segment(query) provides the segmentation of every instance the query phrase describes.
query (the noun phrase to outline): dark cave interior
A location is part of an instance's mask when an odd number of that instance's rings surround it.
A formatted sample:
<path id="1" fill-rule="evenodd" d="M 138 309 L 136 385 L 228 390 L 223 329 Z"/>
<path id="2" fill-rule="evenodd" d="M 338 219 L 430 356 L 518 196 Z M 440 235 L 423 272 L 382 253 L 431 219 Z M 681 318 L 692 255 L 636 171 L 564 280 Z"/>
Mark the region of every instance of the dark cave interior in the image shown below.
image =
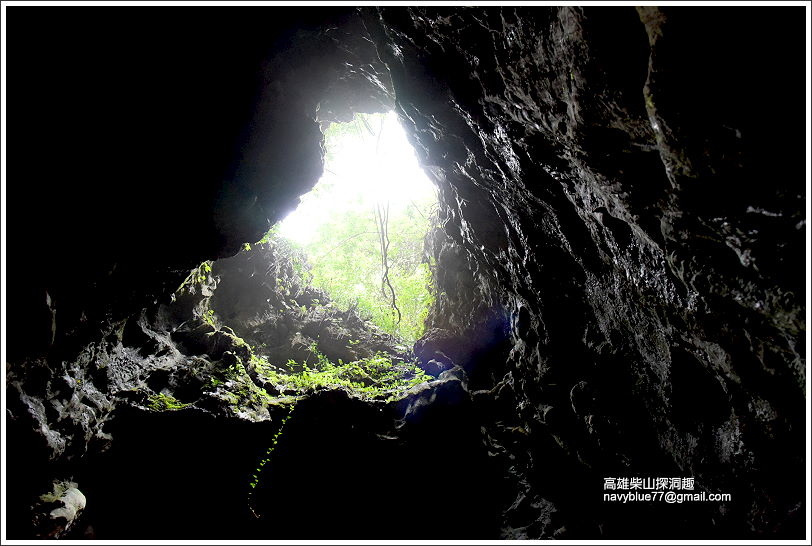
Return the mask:
<path id="1" fill-rule="evenodd" d="M 805 29 L 803 7 L 216 7 L 7 7 L 6 368 L 6 530 L 9 538 L 128 539 L 798 539 L 805 533 L 806 343 Z M 396 112 L 422 165 L 440 191 L 439 224 L 424 241 L 437 295 L 422 338 L 407 353 L 431 377 L 395 398 L 361 397 L 343 388 L 313 388 L 293 404 L 263 378 L 254 354 L 260 342 L 294 360 L 314 337 L 322 350 L 346 361 L 398 349 L 352 313 L 315 310 L 302 319 L 291 314 L 317 294 L 300 285 L 291 304 L 256 274 L 271 263 L 283 280 L 289 267 L 267 246 L 239 253 L 292 210 L 323 173 L 323 125 L 389 109 Z M 729 502 L 621 503 L 604 501 L 606 477 L 693 477 L 696 492 L 732 494 Z M 205 320 L 210 309 L 227 321 Z"/>

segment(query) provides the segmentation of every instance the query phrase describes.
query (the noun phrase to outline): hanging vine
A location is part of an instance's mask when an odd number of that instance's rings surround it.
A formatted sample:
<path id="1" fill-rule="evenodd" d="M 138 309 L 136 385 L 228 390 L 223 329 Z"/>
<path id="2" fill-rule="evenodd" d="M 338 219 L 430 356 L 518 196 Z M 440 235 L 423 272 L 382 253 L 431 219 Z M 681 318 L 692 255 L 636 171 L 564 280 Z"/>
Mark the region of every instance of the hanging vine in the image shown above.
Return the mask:
<path id="1" fill-rule="evenodd" d="M 396 324 L 400 324 L 402 317 L 401 312 L 397 305 L 396 298 L 396 294 L 389 277 L 389 272 L 388 253 L 390 242 L 388 230 L 389 214 L 389 201 L 384 206 L 381 202 L 376 203 L 376 209 L 375 214 L 378 230 L 380 249 L 382 278 L 381 279 L 381 291 L 385 299 L 391 297 L 391 302 L 393 310 L 393 314 L 397 316 Z M 386 292 L 388 287 L 389 293 Z"/>
<path id="2" fill-rule="evenodd" d="M 261 515 L 257 510 L 255 503 L 254 492 L 257 487 L 260 483 L 260 478 L 265 466 L 271 461 L 271 456 L 275 449 L 288 421 L 289 421 L 296 406 L 295 402 L 289 405 L 288 413 L 281 419 L 280 425 L 276 432 L 271 439 L 271 444 L 267 449 L 263 457 L 259 462 L 254 474 L 252 475 L 251 480 L 248 484 L 250 488 L 247 495 L 247 505 L 254 518 L 260 519 Z"/>

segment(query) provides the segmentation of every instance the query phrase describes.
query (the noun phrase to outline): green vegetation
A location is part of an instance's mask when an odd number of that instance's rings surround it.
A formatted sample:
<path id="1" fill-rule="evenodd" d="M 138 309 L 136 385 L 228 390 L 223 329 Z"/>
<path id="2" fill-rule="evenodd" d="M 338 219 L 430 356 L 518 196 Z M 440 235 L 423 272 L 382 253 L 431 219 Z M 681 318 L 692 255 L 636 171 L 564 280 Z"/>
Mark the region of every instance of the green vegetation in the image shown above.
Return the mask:
<path id="1" fill-rule="evenodd" d="M 267 449 L 263 457 L 259 462 L 249 484 L 250 489 L 248 493 L 248 506 L 255 517 L 259 517 L 254 507 L 253 496 L 254 489 L 259 485 L 261 475 L 264 468 L 270 462 L 272 453 L 276 449 L 279 439 L 283 432 L 286 424 L 289 420 L 295 408 L 295 402 L 289 406 L 288 413 L 282 419 L 279 428 L 272 437 L 271 444 Z"/>
<path id="2" fill-rule="evenodd" d="M 201 315 L 202 320 L 214 327 L 216 327 L 215 320 L 215 314 L 213 310 L 210 309 L 206 311 Z"/>
<path id="3" fill-rule="evenodd" d="M 75 482 L 67 481 L 54 481 L 52 491 L 44 494 L 40 495 L 39 499 L 45 503 L 52 503 L 59 502 L 65 495 L 68 490 L 79 487 Z"/>
<path id="4" fill-rule="evenodd" d="M 212 261 L 205 261 L 200 265 L 198 269 L 197 280 L 200 283 L 206 282 L 211 274 L 212 268 Z"/>
<path id="5" fill-rule="evenodd" d="M 385 331 L 411 344 L 423 334 L 425 320 L 433 300 L 430 269 L 423 255 L 423 241 L 431 226 L 437 201 L 435 190 L 425 177 L 415 183 L 416 194 L 404 193 L 403 186 L 410 186 L 411 180 L 384 167 L 404 169 L 401 156 L 391 154 L 390 147 L 409 144 L 397 141 L 397 125 L 395 119 L 377 115 L 357 115 L 351 123 L 333 124 L 325 131 L 326 164 L 324 176 L 309 194 L 303 196 L 300 208 L 307 219 L 295 221 L 296 242 L 281 236 L 277 226 L 259 242 L 275 242 L 281 248 L 287 247 L 306 256 L 307 266 L 294 262 L 304 280 L 326 291 L 342 310 L 354 309 Z"/>
<path id="6" fill-rule="evenodd" d="M 178 401 L 178 400 L 171 396 L 163 394 L 158 394 L 156 395 L 150 395 L 147 400 L 147 406 L 154 411 L 178 410 L 186 407 L 190 404 L 185 404 Z"/>
<path id="7" fill-rule="evenodd" d="M 212 372 L 208 380 L 208 386 L 216 397 L 227 402 L 235 413 L 248 411 L 253 412 L 260 412 L 269 405 L 280 402 L 269 395 L 267 391 L 253 382 L 244 365 L 241 358 L 228 351 Z M 235 338 L 243 345 L 247 345 L 241 338 Z M 257 358 L 251 355 L 252 362 Z"/>
<path id="8" fill-rule="evenodd" d="M 283 371 L 269 364 L 267 357 L 252 356 L 251 361 L 259 376 L 272 384 L 279 393 L 291 393 L 295 396 L 280 396 L 277 400 L 287 399 L 288 413 L 282 418 L 280 426 L 272 437 L 269 446 L 258 463 L 250 479 L 247 500 L 248 507 L 256 518 L 260 517 L 255 508 L 254 494 L 278 444 L 280 438 L 295 408 L 297 399 L 308 392 L 321 388 L 342 388 L 366 398 L 393 400 L 408 389 L 432 379 L 412 363 L 394 362 L 390 356 L 380 353 L 372 357 L 357 360 L 346 364 L 340 360 L 336 365 L 314 347 L 310 348 L 316 357 L 316 363 L 311 366 L 288 360 L 287 367 L 292 371 Z"/>
<path id="9" fill-rule="evenodd" d="M 278 392 L 286 392 L 303 393 L 321 388 L 342 388 L 367 398 L 383 398 L 391 400 L 408 389 L 432 379 L 413 363 L 405 362 L 394 362 L 390 356 L 380 352 L 374 356 L 346 363 L 339 359 L 338 363 L 332 362 L 325 356 L 313 348 L 317 361 L 311 365 L 288 360 L 287 367 L 291 371 L 283 371 L 270 365 L 265 357 L 254 357 L 252 361 L 259 374 L 272 384 Z"/>
<path id="10" fill-rule="evenodd" d="M 375 216 L 371 211 L 346 212 L 341 215 L 333 215 L 318 229 L 316 238 L 304 247 L 312 267 L 313 285 L 326 291 L 341 309 L 355 308 L 384 331 L 410 342 L 416 341 L 423 332 L 425 319 L 433 300 L 430 289 L 431 277 L 428 265 L 422 261 L 423 240 L 429 228 L 428 218 L 430 203 L 423 203 L 424 207 L 410 206 L 400 213 L 389 217 L 389 247 L 387 253 L 388 284 L 382 278 L 382 258 Z M 399 313 L 392 306 L 392 291 Z"/>
<path id="11" fill-rule="evenodd" d="M 212 267 L 213 261 L 204 261 L 197 267 L 191 270 L 189 274 L 175 291 L 171 297 L 176 298 L 185 294 L 193 294 L 200 288 L 195 286 L 197 284 L 201 284 L 211 281 Z"/>

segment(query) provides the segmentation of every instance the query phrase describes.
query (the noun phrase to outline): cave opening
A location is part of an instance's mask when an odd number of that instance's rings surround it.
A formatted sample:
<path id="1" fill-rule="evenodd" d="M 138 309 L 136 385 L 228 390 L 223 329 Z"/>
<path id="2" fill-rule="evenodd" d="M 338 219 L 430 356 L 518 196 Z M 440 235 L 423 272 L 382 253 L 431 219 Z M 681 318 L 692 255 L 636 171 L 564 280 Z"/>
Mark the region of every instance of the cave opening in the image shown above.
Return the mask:
<path id="1" fill-rule="evenodd" d="M 394 111 L 355 115 L 346 123 L 323 123 L 324 174 L 310 192 L 301 196 L 299 206 L 254 243 L 246 243 L 236 256 L 204 263 L 183 283 L 175 298 L 182 300 L 187 291 L 201 296 L 193 312 L 201 332 L 208 336 L 222 332 L 246 344 L 245 355 L 234 352 L 258 388 L 258 396 L 287 403 L 314 389 L 341 388 L 364 398 L 395 399 L 407 390 L 431 379 L 431 374 L 420 367 L 411 347 L 423 333 L 433 299 L 431 258 L 424 249 L 426 237 L 437 222 L 438 195 L 436 187 L 423 172 Z M 194 339 L 200 332 L 187 326 L 191 354 L 207 345 Z M 228 386 L 227 374 L 220 379 Z"/>
<path id="2" fill-rule="evenodd" d="M 415 342 L 423 332 L 425 319 L 433 300 L 429 259 L 424 254 L 424 239 L 436 221 L 437 205 L 437 189 L 422 170 L 395 113 L 356 114 L 349 122 L 329 124 L 324 130 L 325 172 L 312 191 L 302 196 L 299 206 L 279 223 L 273 235 L 283 238 L 306 253 L 312 283 L 326 292 L 335 303 L 344 310 L 354 308 L 386 332 L 410 344 Z"/>
<path id="3" fill-rule="evenodd" d="M 395 113 L 356 114 L 350 122 L 324 126 L 325 173 L 297 208 L 254 243 L 248 243 L 234 256 L 204 262 L 192 270 L 170 300 L 122 329 L 122 345 L 132 347 L 150 346 L 136 356 L 156 365 L 134 397 L 138 410 L 120 412 L 109 430 L 119 439 L 114 449 L 94 458 L 80 476 L 85 492 L 98 498 L 114 498 L 120 483 L 100 477 L 122 466 L 136 466 L 135 481 L 145 485 L 127 501 L 135 505 L 150 504 L 156 515 L 148 528 L 134 532 L 139 536 L 181 537 L 190 532 L 227 536 L 224 521 L 241 521 L 243 536 L 297 536 L 307 507 L 321 514 L 317 522 L 307 521 L 315 536 L 351 533 L 355 506 L 370 514 L 369 532 L 396 527 L 404 509 L 369 501 L 424 478 L 425 465 L 403 463 L 425 459 L 428 450 L 459 459 L 479 452 L 468 427 L 450 433 L 442 423 L 404 445 L 396 442 L 395 415 L 409 415 L 399 426 L 425 419 L 422 396 L 454 401 L 460 396 L 461 383 L 452 369 L 442 381 L 446 388 L 438 395 L 428 386 L 453 366 L 434 361 L 435 368 L 419 363 L 412 346 L 422 334 L 433 298 L 429 257 L 425 255 L 424 240 L 436 225 L 438 191 L 421 169 Z M 170 482 L 185 491 L 201 491 L 214 460 L 218 461 L 218 487 L 231 501 L 228 507 L 179 506 L 172 497 L 154 499 L 149 491 Z M 91 506 L 86 515 L 94 537 L 112 536 L 124 523 L 111 504 Z M 221 434 L 218 419 L 224 405 L 242 422 L 262 425 Z M 190 363 L 183 377 L 160 366 L 169 357 Z M 345 490 L 346 476 L 353 476 L 359 492 Z M 166 464 L 166 452 L 183 461 L 181 467 Z M 151 421 L 153 415 L 169 415 L 172 423 Z M 390 298 L 394 295 L 401 321 L 396 320 Z M 151 442 L 160 443 L 163 451 L 157 458 Z M 390 278 L 381 279 L 387 259 Z M 389 245 L 386 260 L 381 254 L 384 243 Z M 476 497 L 459 482 L 465 496 Z M 171 331 L 165 338 L 157 323 Z"/>

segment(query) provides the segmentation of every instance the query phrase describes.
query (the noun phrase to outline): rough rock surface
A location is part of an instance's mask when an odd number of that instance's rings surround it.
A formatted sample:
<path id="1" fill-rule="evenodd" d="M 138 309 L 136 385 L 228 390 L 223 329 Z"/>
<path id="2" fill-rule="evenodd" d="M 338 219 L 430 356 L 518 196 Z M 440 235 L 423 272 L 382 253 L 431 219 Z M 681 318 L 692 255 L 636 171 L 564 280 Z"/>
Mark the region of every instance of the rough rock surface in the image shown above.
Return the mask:
<path id="1" fill-rule="evenodd" d="M 55 482 L 51 491 L 40 496 L 38 504 L 34 508 L 34 518 L 37 531 L 35 535 L 39 538 L 62 538 L 76 522 L 86 506 L 86 499 L 83 493 L 77 488 L 77 484 L 72 482 Z"/>
<path id="2" fill-rule="evenodd" d="M 470 342 L 483 337 L 468 333 L 500 315 L 509 319 L 509 341 L 503 359 L 490 359 L 488 374 L 504 374 L 489 390 L 506 412 L 495 412 L 485 430 L 512 462 L 508 472 L 517 482 L 516 501 L 505 512 L 504 537 L 774 536 L 802 532 L 803 492 L 798 476 L 804 466 L 803 260 L 804 241 L 802 124 L 776 114 L 772 105 L 785 101 L 801 105 L 801 82 L 800 31 L 765 31 L 785 15 L 773 10 L 751 11 L 632 8 L 567 9 L 384 9 L 366 14 L 367 25 L 392 76 L 398 110 L 415 147 L 443 191 L 443 228 L 433 239 L 441 298 L 432 322 Z M 669 505 L 615 506 L 600 502 L 603 476 L 694 476 L 698 490 L 733 493 L 734 502 L 674 507 Z M 458 351 L 465 343 L 442 340 L 432 350 Z"/>
<path id="3" fill-rule="evenodd" d="M 33 537 L 42 493 L 69 479 L 86 499 L 85 523 L 59 528 L 53 536 L 129 538 L 799 538 L 803 537 L 804 410 L 804 138 L 803 21 L 801 7 L 765 8 L 416 8 L 199 10 L 191 27 L 187 11 L 96 11 L 102 25 L 74 9 L 54 15 L 17 6 L 9 10 L 9 137 L 7 355 L 8 515 L 10 537 Z M 394 106 L 418 155 L 441 191 L 441 224 L 427 239 L 438 292 L 427 335 L 413 349 L 423 366 L 438 376 L 397 403 L 363 402 L 340 391 L 319 392 L 299 404 L 292 415 L 257 384 L 244 338 L 295 356 L 322 332 L 306 332 L 324 318 L 340 352 L 352 319 L 308 308 L 313 292 L 282 296 L 279 285 L 250 284 L 244 298 L 218 297 L 217 270 L 196 269 L 202 261 L 233 256 L 243 243 L 258 240 L 315 182 L 322 169 L 320 124 Z M 698 491 L 732 493 L 731 502 L 620 505 L 602 501 L 604 477 L 693 477 Z M 252 502 L 245 502 L 252 473 L 287 414 L 290 418 Z M 237 277 L 260 273 L 243 253 L 215 267 Z M 209 308 L 225 323 L 206 320 Z"/>
<path id="4" fill-rule="evenodd" d="M 216 261 L 212 267 L 212 275 L 220 280 L 211 298 L 210 307 L 220 321 L 277 365 L 283 365 L 290 359 L 302 362 L 315 355 L 310 348 L 315 344 L 320 352 L 336 363 L 340 359 L 346 362 L 369 357 L 379 352 L 397 355 L 397 340 L 365 321 L 353 310 L 340 311 L 324 291 L 312 287 L 308 282 L 306 259 L 303 255 L 297 258 L 293 248 L 279 240 L 273 240 L 229 258 Z M 408 347 L 402 346 L 400 358 L 407 358 Z"/>
<path id="5" fill-rule="evenodd" d="M 272 382 L 266 374 L 268 367 L 283 373 L 301 371 L 302 366 L 316 367 L 319 358 L 348 362 L 384 353 L 395 359 L 410 359 L 409 350 L 352 311 L 339 311 L 326 294 L 311 287 L 295 269 L 290 255 L 282 252 L 276 240 L 211 264 L 207 262 L 194 269 L 168 302 L 156 304 L 114 326 L 99 342 L 88 346 L 60 379 L 43 373 L 44 395 L 31 390 L 30 376 L 13 369 L 7 373 L 15 397 L 8 405 L 12 442 L 42 440 L 48 448 L 39 450 L 49 461 L 27 461 L 30 450 L 12 450 L 11 467 L 29 467 L 43 479 L 52 475 L 60 477 L 53 490 L 32 505 L 32 533 L 41 537 L 106 538 L 121 536 L 123 523 L 139 512 L 146 521 L 125 534 L 134 538 L 197 537 L 262 537 L 274 532 L 295 537 L 296 524 L 283 532 L 276 518 L 233 529 L 234 522 L 280 511 L 276 497 L 263 498 L 268 480 L 262 480 L 254 498 L 248 488 L 263 452 L 277 443 L 269 438 L 280 432 L 293 408 L 298 409 L 291 436 L 297 438 L 296 426 L 304 427 L 303 435 L 330 444 L 319 425 L 319 412 L 331 412 L 333 421 L 348 420 L 339 427 L 329 426 L 337 443 L 339 430 L 356 427 L 375 442 L 373 423 L 389 423 L 380 435 L 390 433 L 398 419 L 410 420 L 415 409 L 402 405 L 444 388 L 449 379 L 443 376 L 412 392 L 406 392 L 400 405 L 364 401 L 336 386 L 330 395 L 315 387 L 302 391 Z M 11 493 L 31 492 L 28 472 L 10 477 Z M 350 537 L 349 528 L 311 526 L 312 532 L 325 537 L 331 532 Z M 185 480 L 204 475 L 207 467 L 223 484 L 213 486 L 207 479 L 185 484 Z M 233 511 L 223 515 L 217 497 L 230 498 Z M 404 467 L 410 461 L 405 450 L 396 450 L 386 464 L 401 456 Z M 94 500 L 79 525 L 76 521 L 86 505 L 85 492 Z M 198 461 L 180 469 L 166 461 Z M 368 497 L 359 497 L 347 509 L 356 510 Z M 478 435 L 468 434 L 469 447 L 477 448 Z M 370 446 L 352 444 L 355 457 Z M 189 498 L 200 498 L 204 506 L 194 503 L 178 508 Z M 449 440 L 423 443 L 439 447 Z M 295 450 L 303 449 L 304 441 L 296 440 Z M 356 464 L 370 465 L 359 455 Z M 351 408 L 366 408 L 357 416 Z M 14 530 L 26 527 L 22 518 Z M 137 469 L 117 474 L 119 468 Z"/>

